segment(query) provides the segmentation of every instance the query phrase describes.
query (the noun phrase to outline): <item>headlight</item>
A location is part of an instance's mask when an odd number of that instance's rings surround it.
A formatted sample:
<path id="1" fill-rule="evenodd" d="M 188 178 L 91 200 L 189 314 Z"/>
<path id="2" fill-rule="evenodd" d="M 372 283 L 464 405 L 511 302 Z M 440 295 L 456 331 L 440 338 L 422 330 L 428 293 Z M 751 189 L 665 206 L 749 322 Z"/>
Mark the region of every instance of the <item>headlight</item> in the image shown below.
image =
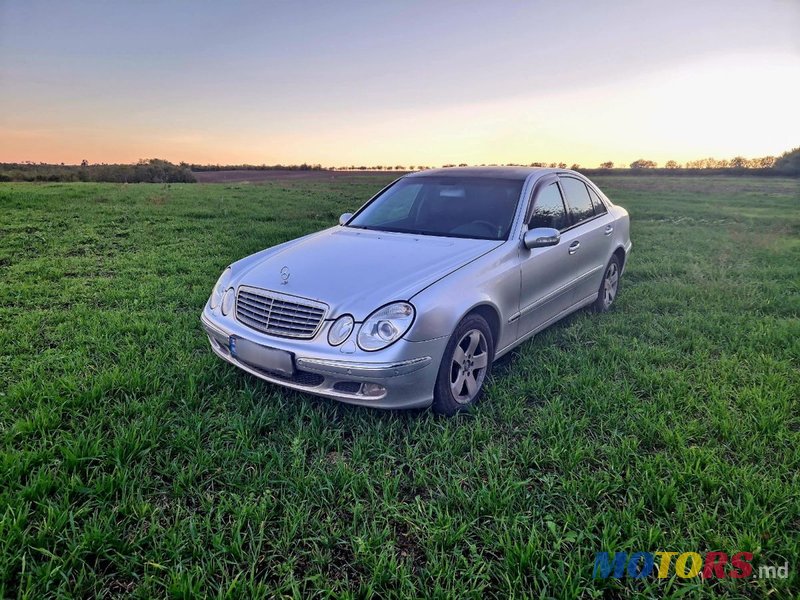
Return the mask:
<path id="1" fill-rule="evenodd" d="M 375 351 L 386 347 L 401 338 L 410 327 L 414 319 L 415 313 L 414 307 L 406 302 L 395 302 L 379 309 L 371 314 L 362 324 L 358 334 L 358 346 L 365 351 Z"/>
<path id="2" fill-rule="evenodd" d="M 228 315 L 232 310 L 235 297 L 235 290 L 232 288 L 228 288 L 225 292 L 222 299 L 221 309 L 222 315 Z"/>
<path id="3" fill-rule="evenodd" d="M 337 346 L 344 342 L 350 335 L 354 327 L 354 320 L 352 316 L 348 315 L 343 315 L 336 320 L 331 326 L 328 335 L 328 341 L 333 346 Z"/>
<path id="4" fill-rule="evenodd" d="M 210 302 L 211 309 L 216 309 L 221 303 L 223 294 L 231 277 L 231 268 L 227 267 L 223 272 L 219 278 L 212 291 Z"/>

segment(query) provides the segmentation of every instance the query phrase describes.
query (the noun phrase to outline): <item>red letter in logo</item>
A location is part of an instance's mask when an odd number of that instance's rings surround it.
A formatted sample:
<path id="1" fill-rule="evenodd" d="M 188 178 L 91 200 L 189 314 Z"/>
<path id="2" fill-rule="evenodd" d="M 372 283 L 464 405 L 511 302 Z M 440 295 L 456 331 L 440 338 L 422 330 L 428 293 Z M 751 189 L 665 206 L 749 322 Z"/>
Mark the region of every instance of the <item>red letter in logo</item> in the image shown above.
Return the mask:
<path id="1" fill-rule="evenodd" d="M 731 578 L 742 578 L 750 576 L 752 573 L 752 566 L 750 563 L 753 557 L 752 553 L 748 552 L 740 552 L 732 556 L 731 563 L 732 569 L 729 574 Z"/>
<path id="2" fill-rule="evenodd" d="M 728 560 L 727 552 L 707 552 L 705 559 L 705 564 L 702 573 L 702 578 L 707 579 L 713 577 L 719 578 L 721 579 L 726 577 L 726 573 L 724 568 Z"/>

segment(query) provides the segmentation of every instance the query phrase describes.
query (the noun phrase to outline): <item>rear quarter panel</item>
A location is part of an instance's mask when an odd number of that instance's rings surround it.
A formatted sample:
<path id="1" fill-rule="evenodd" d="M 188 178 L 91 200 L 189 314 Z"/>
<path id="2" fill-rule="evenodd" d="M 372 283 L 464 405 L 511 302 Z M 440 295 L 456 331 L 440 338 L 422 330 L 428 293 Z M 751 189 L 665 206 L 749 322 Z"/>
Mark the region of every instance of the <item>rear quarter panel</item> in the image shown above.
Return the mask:
<path id="1" fill-rule="evenodd" d="M 628 212 L 622 206 L 612 205 L 609 211 L 614 216 L 614 223 L 613 246 L 612 251 L 622 248 L 625 252 L 626 258 L 623 264 L 623 272 L 626 267 L 628 255 L 632 246 L 630 238 L 630 218 Z"/>

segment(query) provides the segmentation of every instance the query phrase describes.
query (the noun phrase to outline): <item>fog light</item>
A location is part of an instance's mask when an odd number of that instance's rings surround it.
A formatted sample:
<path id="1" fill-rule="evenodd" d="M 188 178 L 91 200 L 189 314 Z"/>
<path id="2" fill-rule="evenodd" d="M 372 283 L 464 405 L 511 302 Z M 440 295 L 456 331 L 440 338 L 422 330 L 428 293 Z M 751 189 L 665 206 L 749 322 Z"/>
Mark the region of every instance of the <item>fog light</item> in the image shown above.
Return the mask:
<path id="1" fill-rule="evenodd" d="M 343 315 L 336 320 L 331 326 L 328 335 L 328 341 L 333 347 L 343 343 L 350 335 L 354 327 L 354 320 L 352 316 L 348 315 Z"/>
<path id="2" fill-rule="evenodd" d="M 372 397 L 382 396 L 385 392 L 385 387 L 382 385 L 374 383 L 363 383 L 361 387 L 360 393 L 365 396 Z"/>

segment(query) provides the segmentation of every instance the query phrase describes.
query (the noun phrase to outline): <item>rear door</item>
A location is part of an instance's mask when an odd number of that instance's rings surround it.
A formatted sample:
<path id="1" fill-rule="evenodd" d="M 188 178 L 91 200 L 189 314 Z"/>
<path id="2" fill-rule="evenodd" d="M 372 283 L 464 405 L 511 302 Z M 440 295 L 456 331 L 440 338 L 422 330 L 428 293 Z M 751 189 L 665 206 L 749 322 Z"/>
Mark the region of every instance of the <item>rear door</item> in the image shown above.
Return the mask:
<path id="1" fill-rule="evenodd" d="M 597 194 L 580 179 L 569 175 L 560 175 L 559 179 L 565 194 L 566 203 L 572 225 L 570 229 L 571 237 L 568 251 L 575 264 L 576 279 L 573 288 L 572 303 L 578 303 L 597 293 L 601 282 L 604 268 L 611 254 L 611 234 L 613 230 L 612 219 Z"/>

